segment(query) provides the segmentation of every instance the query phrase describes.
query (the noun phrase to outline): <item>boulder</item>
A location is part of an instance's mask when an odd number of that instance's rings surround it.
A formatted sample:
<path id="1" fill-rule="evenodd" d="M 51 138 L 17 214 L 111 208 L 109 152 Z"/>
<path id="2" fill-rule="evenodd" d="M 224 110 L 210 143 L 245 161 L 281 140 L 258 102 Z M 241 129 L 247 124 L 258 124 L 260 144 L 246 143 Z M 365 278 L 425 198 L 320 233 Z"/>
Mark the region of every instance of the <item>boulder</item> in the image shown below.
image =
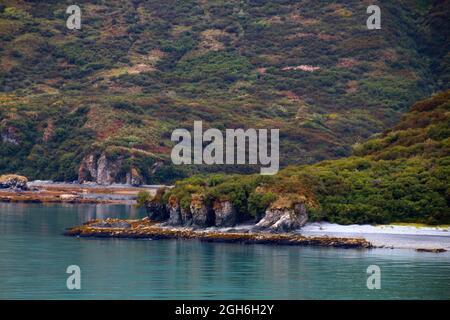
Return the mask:
<path id="1" fill-rule="evenodd" d="M 0 176 L 0 188 L 5 188 L 17 190 L 27 190 L 27 186 L 28 180 L 26 177 L 18 175 L 12 174 L 7 174 L 9 175 L 4 175 Z"/>
<path id="2" fill-rule="evenodd" d="M 214 224 L 214 214 L 213 209 L 206 205 L 203 196 L 197 194 L 193 194 L 191 203 L 190 207 L 190 211 L 192 214 L 192 224 L 197 227 L 201 227 L 201 228 L 213 226 Z"/>
<path id="3" fill-rule="evenodd" d="M 292 208 L 288 208 L 272 207 L 267 210 L 264 217 L 256 224 L 255 229 L 265 229 L 269 231 L 280 232 L 288 232 L 297 229 L 301 228 L 307 222 L 308 218 L 306 207 L 304 203 L 295 203 Z"/>
<path id="4" fill-rule="evenodd" d="M 215 216 L 215 225 L 218 227 L 231 227 L 235 225 L 237 221 L 237 215 L 236 211 L 231 202 L 227 200 L 223 201 L 219 200 L 216 200 L 213 205 L 213 208 Z"/>

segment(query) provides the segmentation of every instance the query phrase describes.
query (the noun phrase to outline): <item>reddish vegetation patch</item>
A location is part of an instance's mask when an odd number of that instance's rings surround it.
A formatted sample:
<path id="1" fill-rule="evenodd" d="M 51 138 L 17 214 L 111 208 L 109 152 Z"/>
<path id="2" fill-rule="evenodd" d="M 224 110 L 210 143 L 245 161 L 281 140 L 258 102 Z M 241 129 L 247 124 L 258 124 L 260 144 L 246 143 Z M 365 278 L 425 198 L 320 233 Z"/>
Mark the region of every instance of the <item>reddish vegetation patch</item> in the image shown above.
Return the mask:
<path id="1" fill-rule="evenodd" d="M 119 130 L 124 126 L 124 121 L 117 119 L 109 119 L 100 113 L 97 108 L 91 108 L 88 115 L 88 121 L 85 126 L 85 127 L 93 130 L 97 133 L 97 137 L 102 140 L 119 132 Z"/>
<path id="2" fill-rule="evenodd" d="M 43 138 L 44 141 L 47 142 L 48 142 L 53 135 L 54 129 L 54 125 L 52 120 L 49 120 L 46 127 L 44 131 Z"/>
<path id="3" fill-rule="evenodd" d="M 343 58 L 341 59 L 340 59 L 337 65 L 337 67 L 346 68 L 351 68 L 359 63 L 356 59 L 352 58 Z"/>
<path id="4" fill-rule="evenodd" d="M 339 38 L 338 36 L 326 34 L 319 34 L 318 37 L 320 40 L 327 41 L 331 41 L 338 40 Z"/>
<path id="5" fill-rule="evenodd" d="M 297 102 L 301 101 L 300 97 L 293 92 L 291 91 L 287 91 L 283 92 L 286 97 L 290 100 L 296 102 Z"/>
<path id="6" fill-rule="evenodd" d="M 257 73 L 261 74 L 265 74 L 267 69 L 268 68 L 261 67 L 256 69 Z"/>

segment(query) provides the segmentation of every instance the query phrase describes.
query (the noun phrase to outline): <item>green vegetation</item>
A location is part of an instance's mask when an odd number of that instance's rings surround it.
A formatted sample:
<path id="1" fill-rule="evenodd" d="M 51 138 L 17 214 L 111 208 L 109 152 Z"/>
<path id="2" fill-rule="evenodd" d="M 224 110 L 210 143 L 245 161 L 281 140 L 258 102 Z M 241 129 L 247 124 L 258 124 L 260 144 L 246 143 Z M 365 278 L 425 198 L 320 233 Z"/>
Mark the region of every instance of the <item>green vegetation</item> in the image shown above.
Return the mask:
<path id="1" fill-rule="evenodd" d="M 230 199 L 242 216 L 248 214 L 258 217 L 270 205 L 284 198 L 304 199 L 308 206 L 311 220 L 323 220 L 343 224 L 361 223 L 383 224 L 397 222 L 436 224 L 450 224 L 450 91 L 446 91 L 426 100 L 416 103 L 397 125 L 391 130 L 360 145 L 356 145 L 354 155 L 344 159 L 324 161 L 314 165 L 291 166 L 270 177 L 257 175 L 243 176 L 197 176 L 177 182 L 176 187 L 168 192 L 187 204 L 192 193 L 202 193 L 210 201 L 220 198 Z"/>
<path id="2" fill-rule="evenodd" d="M 203 120 L 205 127 L 226 128 L 280 128 L 282 165 L 309 164 L 350 155 L 351 145 L 387 128 L 397 121 L 411 103 L 448 86 L 448 1 L 399 1 L 383 3 L 383 30 L 370 32 L 365 28 L 366 4 L 358 0 L 332 2 L 284 0 L 275 2 L 266 0 L 166 1 L 142 1 L 96 0 L 82 3 L 82 31 L 67 30 L 65 9 L 73 3 L 69 1 L 48 1 L 35 6 L 28 1 L 8 1 L 0 6 L 0 173 L 16 172 L 35 179 L 76 180 L 81 160 L 88 154 L 104 152 L 117 153 L 126 159 L 122 172 L 134 166 L 148 183 L 170 182 L 197 173 L 217 172 L 250 173 L 259 169 L 251 167 L 195 166 L 181 169 L 167 164 L 156 170 L 151 169 L 156 161 L 167 160 L 171 149 L 170 133 L 176 128 L 192 128 L 193 120 Z M 297 65 L 319 67 L 314 72 L 295 69 Z M 389 152 L 401 154 L 406 151 L 400 148 Z M 257 214 L 262 208 L 252 208 L 250 213 Z M 446 132 L 434 131 L 433 138 Z"/>
<path id="3" fill-rule="evenodd" d="M 141 192 L 140 190 L 137 196 L 137 206 L 140 207 L 144 207 L 151 199 L 151 195 L 148 191 L 142 190 Z"/>

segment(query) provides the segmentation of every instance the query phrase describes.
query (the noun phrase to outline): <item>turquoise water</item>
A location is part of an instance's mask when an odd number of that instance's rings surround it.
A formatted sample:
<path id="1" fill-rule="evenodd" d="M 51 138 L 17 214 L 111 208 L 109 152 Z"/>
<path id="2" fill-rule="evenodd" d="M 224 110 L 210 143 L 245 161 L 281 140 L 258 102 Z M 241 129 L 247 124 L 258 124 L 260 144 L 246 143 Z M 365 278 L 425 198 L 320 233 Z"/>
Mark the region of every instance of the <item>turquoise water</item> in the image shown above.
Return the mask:
<path id="1" fill-rule="evenodd" d="M 160 240 L 86 239 L 66 237 L 61 235 L 65 228 L 84 222 L 92 218 L 119 217 L 142 217 L 144 213 L 126 205 L 60 205 L 10 204 L 0 203 L 0 299 L 272 299 L 450 299 L 450 254 L 419 253 L 411 250 L 393 250 L 385 249 L 365 250 L 206 243 L 193 240 Z M 81 269 L 81 290 L 67 290 L 66 285 L 66 268 L 70 265 L 78 265 Z M 381 268 L 381 290 L 368 290 L 366 284 L 368 266 L 374 264 Z"/>

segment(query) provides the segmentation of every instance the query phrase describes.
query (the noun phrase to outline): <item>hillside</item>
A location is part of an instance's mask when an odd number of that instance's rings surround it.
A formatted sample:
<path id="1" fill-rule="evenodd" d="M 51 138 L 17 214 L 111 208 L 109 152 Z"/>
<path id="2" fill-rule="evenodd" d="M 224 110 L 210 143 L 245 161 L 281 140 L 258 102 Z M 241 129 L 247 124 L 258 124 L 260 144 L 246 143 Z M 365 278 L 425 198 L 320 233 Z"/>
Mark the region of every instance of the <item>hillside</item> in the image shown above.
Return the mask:
<path id="1" fill-rule="evenodd" d="M 23 1 L 1 0 L 0 8 L 0 173 L 19 173 L 32 179 L 75 180 L 96 180 L 103 183 L 120 182 L 169 182 L 196 172 L 216 171 L 251 172 L 256 169 L 248 167 L 175 167 L 170 165 L 171 133 L 176 128 L 192 128 L 194 120 L 203 120 L 205 127 L 224 128 L 280 128 L 281 165 L 308 164 L 350 155 L 352 145 L 395 124 L 410 104 L 439 90 L 448 88 L 448 11 L 449 1 L 382 1 L 382 30 L 366 30 L 368 2 L 359 0 L 330 2 L 281 0 L 276 2 L 263 0 L 109 1 L 77 1 L 82 11 L 82 30 L 68 30 L 65 26 L 69 1 Z"/>
<path id="2" fill-rule="evenodd" d="M 411 109 L 394 128 L 362 144 L 356 145 L 353 156 L 342 159 L 324 161 L 314 165 L 290 166 L 274 176 L 247 175 L 249 176 L 229 175 L 197 176 L 177 182 L 176 187 L 167 191 L 154 201 L 171 202 L 178 201 L 181 207 L 187 210 L 195 198 L 201 197 L 207 203 L 211 204 L 217 201 L 231 201 L 241 219 L 253 218 L 260 219 L 268 208 L 290 208 L 297 203 L 304 203 L 309 213 L 309 219 L 334 222 L 344 224 L 359 223 L 416 222 L 434 224 L 450 224 L 450 90 L 436 95 L 430 99 L 421 101 L 413 105 Z"/>

